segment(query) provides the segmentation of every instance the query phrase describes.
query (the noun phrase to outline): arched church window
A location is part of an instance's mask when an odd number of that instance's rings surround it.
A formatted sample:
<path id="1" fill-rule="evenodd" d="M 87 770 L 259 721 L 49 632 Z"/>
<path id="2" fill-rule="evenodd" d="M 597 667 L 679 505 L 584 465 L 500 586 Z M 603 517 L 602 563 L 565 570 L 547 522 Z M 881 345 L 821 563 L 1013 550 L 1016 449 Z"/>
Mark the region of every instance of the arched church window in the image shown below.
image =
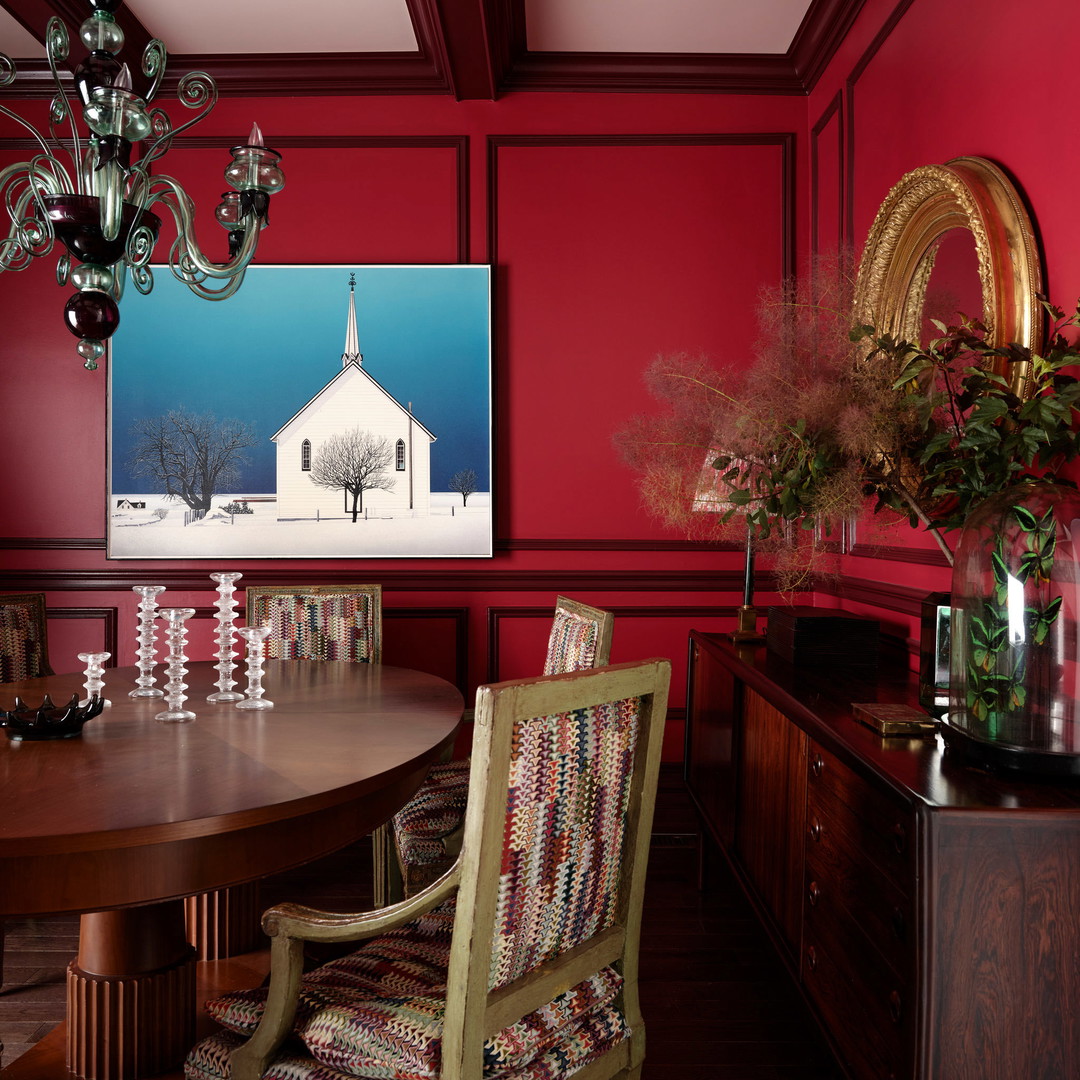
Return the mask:
<path id="1" fill-rule="evenodd" d="M 404 471 L 406 467 L 406 453 L 404 441 L 399 439 L 396 445 L 396 471 Z"/>
<path id="2" fill-rule="evenodd" d="M 311 467 L 311 445 L 310 440 L 305 439 L 302 444 L 301 449 L 301 467 L 303 471 L 310 471 Z"/>

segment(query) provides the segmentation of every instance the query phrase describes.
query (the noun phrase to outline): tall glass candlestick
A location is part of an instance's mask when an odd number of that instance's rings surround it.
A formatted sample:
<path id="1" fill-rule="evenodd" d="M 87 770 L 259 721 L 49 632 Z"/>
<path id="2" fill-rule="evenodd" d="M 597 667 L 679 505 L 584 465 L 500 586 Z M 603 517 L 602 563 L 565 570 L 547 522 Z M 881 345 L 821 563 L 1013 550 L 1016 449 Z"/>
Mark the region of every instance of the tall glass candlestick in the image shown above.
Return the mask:
<path id="1" fill-rule="evenodd" d="M 236 572 L 210 574 L 211 579 L 217 582 L 219 597 L 215 605 L 218 610 L 218 647 L 216 669 L 219 673 L 216 692 L 208 695 L 207 702 L 240 702 L 245 695 L 233 690 L 236 682 L 231 676 L 237 665 L 233 661 L 235 654 L 233 650 L 235 610 L 237 605 L 234 596 L 235 583 L 243 574 Z"/>
<path id="2" fill-rule="evenodd" d="M 187 673 L 186 663 L 188 659 L 184 652 L 187 635 L 185 621 L 196 613 L 194 608 L 172 608 L 160 610 L 160 616 L 167 621 L 166 641 L 169 647 L 167 666 L 168 680 L 165 685 L 164 699 L 168 709 L 155 715 L 156 720 L 164 722 L 184 723 L 196 718 L 195 712 L 183 708 L 183 703 L 187 698 L 185 677 Z"/>
<path id="3" fill-rule="evenodd" d="M 263 649 L 264 643 L 270 632 L 270 625 L 242 627 L 237 631 L 247 643 L 247 667 L 246 671 L 248 682 L 246 698 L 235 705 L 236 709 L 248 709 L 252 710 L 273 708 L 274 703 L 263 697 L 262 677 L 263 673 Z"/>
<path id="4" fill-rule="evenodd" d="M 139 646 L 137 651 L 139 675 L 136 679 L 137 689 L 130 691 L 129 696 L 136 698 L 163 697 L 163 691 L 154 685 L 156 680 L 153 671 L 156 660 L 156 617 L 158 605 L 157 600 L 158 595 L 165 590 L 165 586 L 153 585 L 133 586 L 133 591 L 141 597 L 138 610 L 139 614 L 137 641 Z"/>
<path id="5" fill-rule="evenodd" d="M 84 688 L 87 696 L 79 705 L 86 705 L 95 696 L 100 697 L 104 683 L 102 677 L 104 662 L 110 658 L 111 652 L 86 652 L 77 654 L 79 660 L 86 664 Z M 106 699 L 102 699 L 103 706 L 108 706 L 112 703 Z"/>

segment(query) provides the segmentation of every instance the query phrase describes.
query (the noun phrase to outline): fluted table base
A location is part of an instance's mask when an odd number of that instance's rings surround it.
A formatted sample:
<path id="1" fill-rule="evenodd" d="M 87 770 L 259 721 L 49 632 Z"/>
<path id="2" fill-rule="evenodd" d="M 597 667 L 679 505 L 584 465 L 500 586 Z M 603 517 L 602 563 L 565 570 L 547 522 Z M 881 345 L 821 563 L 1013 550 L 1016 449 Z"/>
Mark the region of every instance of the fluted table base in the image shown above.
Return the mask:
<path id="1" fill-rule="evenodd" d="M 179 900 L 114 911 L 86 914 L 81 917 L 79 953 L 67 971 L 68 1018 L 67 1065 L 72 1073 L 87 1080 L 130 1080 L 178 1067 L 193 1041 L 195 1028 L 195 949 L 186 941 L 183 902 Z"/>

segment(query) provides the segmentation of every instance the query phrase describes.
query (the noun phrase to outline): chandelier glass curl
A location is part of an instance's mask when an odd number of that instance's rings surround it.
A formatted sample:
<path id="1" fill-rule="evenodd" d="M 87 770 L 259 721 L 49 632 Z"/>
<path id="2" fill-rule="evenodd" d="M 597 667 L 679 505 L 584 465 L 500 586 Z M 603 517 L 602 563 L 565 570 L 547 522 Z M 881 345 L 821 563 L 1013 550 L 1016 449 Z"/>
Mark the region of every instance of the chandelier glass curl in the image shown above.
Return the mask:
<path id="1" fill-rule="evenodd" d="M 181 77 L 176 94 L 181 106 L 198 113 L 176 128 L 163 108 L 151 106 L 164 76 L 168 56 L 163 42 L 151 39 L 142 53 L 140 91 L 135 92 L 129 67 L 118 59 L 125 37 L 114 15 L 123 0 L 87 0 L 92 11 L 78 32 L 87 54 L 73 71 L 74 98 L 60 75 L 70 53 L 69 34 L 62 20 L 52 16 L 46 29 L 46 53 L 56 92 L 49 106 L 47 136 L 2 104 L 0 112 L 30 133 L 40 150 L 31 159 L 0 169 L 0 190 L 9 221 L 8 235 L 0 240 L 0 271 L 20 271 L 51 252 L 58 240 L 64 249 L 57 266 L 57 283 L 76 288 L 65 307 L 65 325 L 79 340 L 76 349 L 87 369 L 94 370 L 120 320 L 118 304 L 128 277 L 139 292 L 148 293 L 154 287 L 150 263 L 166 209 L 172 215 L 177 235 L 167 259 L 172 274 L 203 299 L 222 300 L 236 293 L 255 254 L 261 230 L 267 226 L 270 196 L 285 187 L 279 153 L 265 146 L 257 123 L 245 144 L 230 148 L 232 159 L 223 173 L 230 188 L 215 211 L 218 223 L 228 230 L 228 262 L 214 262 L 202 251 L 195 236 L 195 203 L 176 179 L 151 168 L 167 153 L 174 138 L 207 117 L 219 99 L 215 79 L 200 70 Z M 15 62 L 0 52 L 0 91 L 16 82 Z M 80 137 L 79 116 L 89 130 Z"/>

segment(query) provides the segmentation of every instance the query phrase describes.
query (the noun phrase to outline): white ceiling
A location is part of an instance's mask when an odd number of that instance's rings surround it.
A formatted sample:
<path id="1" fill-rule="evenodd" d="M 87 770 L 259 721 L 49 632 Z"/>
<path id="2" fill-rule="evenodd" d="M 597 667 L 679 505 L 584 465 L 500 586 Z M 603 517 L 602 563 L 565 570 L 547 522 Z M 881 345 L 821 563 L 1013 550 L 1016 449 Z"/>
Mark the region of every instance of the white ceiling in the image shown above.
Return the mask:
<path id="1" fill-rule="evenodd" d="M 560 52 L 783 53 L 788 49 L 811 0 L 525 0 L 528 49 Z M 409 52 L 418 47 L 405 0 L 249 0 L 129 0 L 125 6 L 174 54 Z M 0 50 L 17 59 L 39 57 L 42 46 L 6 11 L 0 8 Z M 123 8 L 117 16 L 123 26 Z"/>
<path id="2" fill-rule="evenodd" d="M 202 67 L 216 78 L 224 93 L 451 93 L 460 98 L 493 98 L 509 90 L 628 90 L 772 93 L 805 93 L 866 0 L 260 0 L 130 0 L 117 11 L 117 21 L 128 31 L 129 57 L 137 56 L 150 36 L 163 40 L 171 57 L 195 60 L 169 69 Z M 17 61 L 28 97 L 50 95 L 41 42 L 49 15 L 60 14 L 73 32 L 90 9 L 86 0 L 0 0 L 0 49 Z M 75 40 L 71 54 L 79 57 L 81 46 Z M 27 90 L 26 74 L 37 83 Z"/>

